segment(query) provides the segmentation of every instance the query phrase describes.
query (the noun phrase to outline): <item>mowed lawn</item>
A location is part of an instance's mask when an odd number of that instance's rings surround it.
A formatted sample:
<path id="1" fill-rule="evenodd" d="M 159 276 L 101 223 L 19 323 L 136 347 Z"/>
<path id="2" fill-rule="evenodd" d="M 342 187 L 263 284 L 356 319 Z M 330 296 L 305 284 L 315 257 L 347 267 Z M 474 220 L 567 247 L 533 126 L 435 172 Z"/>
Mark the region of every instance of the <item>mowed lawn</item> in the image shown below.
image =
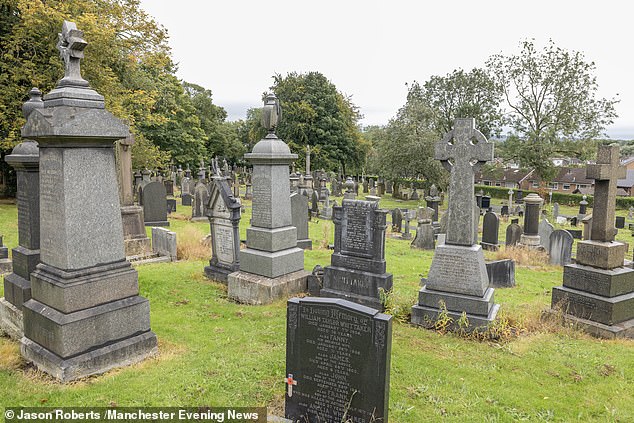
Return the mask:
<path id="1" fill-rule="evenodd" d="M 390 311 L 394 314 L 390 398 L 390 420 L 394 422 L 457 421 L 634 421 L 634 340 L 599 340 L 541 317 L 550 306 L 552 286 L 561 285 L 562 269 L 550 266 L 538 258 L 516 268 L 517 287 L 496 290 L 495 299 L 501 305 L 499 330 L 502 337 L 485 341 L 421 329 L 407 323 L 409 308 L 416 302 L 420 277 L 427 274 L 434 252 L 410 249 L 409 242 L 388 233 L 386 249 L 387 270 L 394 274 L 394 290 L 390 299 Z M 0 406 L 267 406 L 271 414 L 283 415 L 285 363 L 285 300 L 266 306 L 248 306 L 228 301 L 225 287 L 203 277 L 204 260 L 193 258 L 173 263 L 137 266 L 141 295 L 150 299 L 152 328 L 158 334 L 160 355 L 136 365 L 64 385 L 58 383 L 24 363 L 19 355 L 19 343 L 0 337 Z M 328 265 L 334 233 L 332 222 L 314 218 L 309 225 L 314 249 L 305 253 L 305 268 L 310 271 L 317 264 Z M 195 243 L 210 229 L 205 223 L 192 223 L 184 219 L 191 209 L 179 206 L 170 228 L 178 233 L 180 243 Z M 5 246 L 17 246 L 16 205 L 0 204 L 0 233 L 5 235 Z M 417 202 L 397 202 L 388 197 L 381 204 L 386 207 L 416 208 Z M 244 238 L 250 216 L 250 203 L 246 202 L 240 230 Z M 629 231 L 620 231 L 619 240 L 631 238 Z"/>

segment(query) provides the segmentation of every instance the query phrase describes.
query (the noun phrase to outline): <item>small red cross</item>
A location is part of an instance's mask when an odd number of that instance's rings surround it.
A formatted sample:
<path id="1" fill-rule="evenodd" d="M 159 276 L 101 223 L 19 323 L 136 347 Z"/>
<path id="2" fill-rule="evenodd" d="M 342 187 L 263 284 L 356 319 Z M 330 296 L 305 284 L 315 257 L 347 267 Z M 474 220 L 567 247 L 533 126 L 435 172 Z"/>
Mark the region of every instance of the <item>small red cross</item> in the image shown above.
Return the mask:
<path id="1" fill-rule="evenodd" d="M 285 381 L 288 387 L 288 396 L 291 397 L 292 397 L 292 390 L 293 385 L 297 385 L 298 382 L 297 381 L 293 379 L 293 374 L 288 374 L 288 375 L 285 379 Z"/>

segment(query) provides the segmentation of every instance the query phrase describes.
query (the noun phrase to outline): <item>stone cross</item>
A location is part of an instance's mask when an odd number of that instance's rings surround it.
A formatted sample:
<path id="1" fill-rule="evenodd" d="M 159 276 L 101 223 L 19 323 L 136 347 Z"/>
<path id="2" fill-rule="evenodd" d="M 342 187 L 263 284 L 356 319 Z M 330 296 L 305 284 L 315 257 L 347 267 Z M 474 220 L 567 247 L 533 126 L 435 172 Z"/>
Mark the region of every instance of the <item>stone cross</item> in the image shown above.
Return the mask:
<path id="1" fill-rule="evenodd" d="M 306 147 L 306 164 L 305 168 L 306 168 L 305 174 L 308 175 L 310 175 L 310 147 L 308 144 Z"/>
<path id="2" fill-rule="evenodd" d="M 441 161 L 442 165 L 451 173 L 449 187 L 450 199 L 448 209 L 448 214 L 446 244 L 470 246 L 474 244 L 475 223 L 473 217 L 473 210 L 475 206 L 475 200 L 473 192 L 474 178 L 474 173 L 484 162 L 493 160 L 493 144 L 488 142 L 482 133 L 475 128 L 475 118 L 457 118 L 454 124 L 454 129 L 448 132 L 441 141 L 437 142 L 435 146 L 435 158 Z"/>
<path id="3" fill-rule="evenodd" d="M 626 172 L 624 167 L 620 165 L 619 149 L 618 145 L 603 145 L 598 148 L 596 164 L 589 164 L 586 168 L 586 178 L 595 180 L 593 218 L 592 223 L 591 240 L 607 242 L 614 241 L 615 237 L 617 231 L 614 226 L 615 220 L 615 209 L 617 185 L 617 179 L 622 179 L 626 177 Z"/>
<path id="4" fill-rule="evenodd" d="M 88 82 L 81 77 L 80 66 L 80 61 L 84 56 L 84 50 L 88 43 L 83 38 L 83 31 L 78 30 L 75 22 L 64 21 L 62 28 L 62 32 L 58 34 L 58 40 L 57 47 L 65 64 L 65 75 L 62 81 L 63 85 L 71 83 L 77 85 L 88 86 Z"/>
<path id="5" fill-rule="evenodd" d="M 289 374 L 285 379 L 286 385 L 287 383 L 288 395 L 290 397 L 292 397 L 293 391 L 293 387 L 295 384 L 296 386 L 298 382 L 297 381 L 293 379 L 293 374 Z"/>

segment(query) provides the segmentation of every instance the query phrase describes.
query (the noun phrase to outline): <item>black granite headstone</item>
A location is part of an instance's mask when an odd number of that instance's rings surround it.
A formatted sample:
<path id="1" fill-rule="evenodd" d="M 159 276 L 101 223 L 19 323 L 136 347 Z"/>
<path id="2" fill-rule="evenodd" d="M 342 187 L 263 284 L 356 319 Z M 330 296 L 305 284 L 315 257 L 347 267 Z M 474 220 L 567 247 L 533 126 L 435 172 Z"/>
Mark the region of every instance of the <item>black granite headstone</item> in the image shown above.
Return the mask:
<path id="1" fill-rule="evenodd" d="M 144 218 L 145 226 L 169 226 L 167 219 L 167 209 L 168 211 L 165 185 L 161 182 L 154 181 L 144 185 L 142 192 Z"/>
<path id="2" fill-rule="evenodd" d="M 491 202 L 491 197 L 486 195 L 482 197 L 481 202 L 481 209 L 486 210 L 487 210 L 490 208 Z"/>
<path id="3" fill-rule="evenodd" d="M 618 229 L 624 229 L 625 225 L 625 217 L 623 216 L 616 216 L 615 227 Z"/>
<path id="4" fill-rule="evenodd" d="M 295 422 L 340 422 L 344 421 L 361 422 L 388 422 L 389 381 L 391 350 L 392 317 L 381 313 L 376 310 L 341 299 L 319 298 L 291 298 L 287 304 L 287 321 L 285 399 L 285 417 Z"/>

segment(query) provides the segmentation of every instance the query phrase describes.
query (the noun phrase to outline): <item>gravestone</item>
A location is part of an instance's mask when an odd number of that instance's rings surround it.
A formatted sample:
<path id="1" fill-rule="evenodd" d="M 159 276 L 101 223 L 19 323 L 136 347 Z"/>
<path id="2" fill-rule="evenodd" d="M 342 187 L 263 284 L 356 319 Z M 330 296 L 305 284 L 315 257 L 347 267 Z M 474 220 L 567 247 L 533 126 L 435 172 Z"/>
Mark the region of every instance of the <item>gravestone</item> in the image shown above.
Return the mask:
<path id="1" fill-rule="evenodd" d="M 385 193 L 388 194 L 393 194 L 393 182 L 389 180 L 386 180 L 385 185 Z"/>
<path id="2" fill-rule="evenodd" d="M 119 185 L 119 194 L 121 205 L 121 215 L 123 227 L 124 245 L 126 257 L 139 256 L 147 255 L 151 250 L 151 242 L 147 235 L 144 223 L 144 218 L 143 207 L 134 204 L 134 194 L 131 177 L 132 169 L 132 147 L 136 140 L 131 133 L 128 138 L 120 140 L 116 143 L 117 173 Z"/>
<path id="3" fill-rule="evenodd" d="M 554 226 L 544 217 L 539 223 L 538 234 L 540 238 L 540 244 L 547 253 L 550 253 L 550 237 L 554 230 Z"/>
<path id="4" fill-rule="evenodd" d="M 475 194 L 476 198 L 476 203 L 477 207 L 481 209 L 482 207 L 482 199 L 484 195 L 484 193 L 482 189 L 481 189 Z"/>
<path id="5" fill-rule="evenodd" d="M 356 198 L 355 187 L 355 183 L 351 177 L 348 177 L 345 182 L 344 186 L 346 187 L 346 190 L 344 194 L 344 199 L 349 199 L 353 200 Z"/>
<path id="6" fill-rule="evenodd" d="M 434 214 L 432 218 L 432 222 L 439 222 L 439 211 L 438 213 L 439 208 L 440 198 L 438 194 L 438 189 L 433 183 L 429 191 L 429 195 L 425 199 L 428 207 L 434 209 Z"/>
<path id="7" fill-rule="evenodd" d="M 524 231 L 520 239 L 520 245 L 530 248 L 540 248 L 540 241 L 538 232 L 539 228 L 540 208 L 543 203 L 543 199 L 534 193 L 531 193 L 524 198 L 525 208 L 524 223 L 523 227 Z"/>
<path id="8" fill-rule="evenodd" d="M 628 213 L 627 218 L 630 219 L 630 220 L 634 218 L 634 206 L 630 206 L 628 209 Z"/>
<path id="9" fill-rule="evenodd" d="M 508 207 L 509 213 L 513 212 L 513 196 L 514 192 L 512 188 L 508 190 Z"/>
<path id="10" fill-rule="evenodd" d="M 483 220 L 483 231 L 481 244 L 483 249 L 490 251 L 497 251 L 499 248 L 499 243 L 498 239 L 499 229 L 500 224 L 498 215 L 491 211 L 485 213 Z"/>
<path id="11" fill-rule="evenodd" d="M 44 97 L 44 107 L 31 112 L 22 130 L 22 136 L 38 141 L 40 162 L 40 262 L 30 276 L 32 298 L 23 304 L 24 328 L 21 350 L 24 359 L 43 371 L 64 382 L 138 362 L 157 352 L 157 339 L 150 327 L 149 300 L 138 296 L 138 274 L 126 260 L 115 163 L 114 142 L 129 137 L 129 128 L 105 109 L 104 99 L 80 75 L 80 63 L 86 43 L 74 23 L 64 21 L 58 44 L 65 66 L 65 75 L 51 92 Z"/>
<path id="12" fill-rule="evenodd" d="M 578 230 L 568 229 L 568 232 L 572 235 L 574 239 L 581 239 L 583 238 L 583 234 L 582 230 Z"/>
<path id="13" fill-rule="evenodd" d="M 378 202 L 373 202 L 361 200 L 344 200 L 341 206 L 335 207 L 334 213 L 335 235 L 334 251 L 331 257 L 331 265 L 324 268 L 324 282 L 321 296 L 341 298 L 378 309 L 382 309 L 381 298 L 381 290 L 386 292 L 392 289 L 392 274 L 386 273 L 385 250 L 386 210 L 379 209 Z"/>
<path id="14" fill-rule="evenodd" d="M 192 209 L 192 214 L 191 221 L 207 221 L 208 219 L 206 212 L 207 205 L 209 204 L 210 194 L 209 189 L 203 181 L 204 177 L 200 177 L 194 188 L 193 194 Z M 229 185 L 228 180 L 226 185 Z"/>
<path id="15" fill-rule="evenodd" d="M 289 165 L 297 158 L 297 154 L 292 154 L 287 144 L 276 136 L 275 132 L 281 112 L 279 104 L 275 96 L 270 94 L 266 97 L 262 115 L 263 126 L 268 129 L 268 134 L 253 147 L 252 152 L 245 155 L 245 159 L 253 165 L 253 196 L 251 225 L 247 230 L 247 248 L 240 250 L 240 270 L 228 275 L 228 297 L 240 302 L 251 304 L 265 304 L 285 296 L 306 291 L 308 273 L 304 269 L 304 250 L 297 247 L 297 230 L 292 224 L 289 176 Z"/>
<path id="16" fill-rule="evenodd" d="M 502 205 L 501 209 L 500 210 L 500 214 L 503 216 L 509 216 L 509 206 L 507 205 Z"/>
<path id="17" fill-rule="evenodd" d="M 552 308 L 561 308 L 565 320 L 575 324 L 593 335 L 607 338 L 622 337 L 634 338 L 634 269 L 624 266 L 624 260 L 626 245 L 614 239 L 617 231 L 614 227 L 617 180 L 625 178 L 625 169 L 620 164 L 619 145 L 599 145 L 597 155 L 596 164 L 588 164 L 586 168 L 587 178 L 595 181 L 591 239 L 579 242 L 577 246 L 576 264 L 564 265 L 563 286 L 552 288 Z"/>
<path id="18" fill-rule="evenodd" d="M 312 193 L 311 200 L 311 211 L 313 215 L 313 216 L 317 216 L 319 212 L 319 195 L 318 193 L 315 189 Z"/>
<path id="19" fill-rule="evenodd" d="M 177 238 L 176 233 L 168 230 L 168 229 L 160 227 L 152 227 L 152 251 L 159 256 L 163 257 L 167 257 L 172 261 L 177 261 Z"/>
<path id="20" fill-rule="evenodd" d="M 3 238 L 0 233 L 0 273 L 13 272 L 4 276 L 4 297 L 0 299 L 0 332 L 4 332 L 14 339 L 19 341 L 23 335 L 23 304 L 31 298 L 31 292 L 30 273 L 34 270 L 40 259 L 39 176 L 39 151 L 37 143 L 26 138 L 12 150 L 11 154 L 5 157 L 5 161 L 15 170 L 17 182 L 17 190 L 16 195 L 18 214 L 18 246 L 12 250 L 12 261 L 8 257 L 8 248 L 3 246 Z M 29 93 L 30 98 L 21 108 L 26 119 L 35 108 L 42 108 L 41 92 L 34 87 Z"/>
<path id="21" fill-rule="evenodd" d="M 550 264 L 560 266 L 564 266 L 572 262 L 572 248 L 574 240 L 571 234 L 565 230 L 555 230 L 550 235 L 549 244 Z"/>
<path id="22" fill-rule="evenodd" d="M 624 229 L 625 227 L 625 217 L 621 216 L 616 216 L 615 219 L 615 227 L 618 229 Z"/>
<path id="23" fill-rule="evenodd" d="M 304 249 L 312 250 L 312 241 L 309 236 L 308 221 L 308 199 L 304 196 L 294 192 L 290 197 L 291 201 L 292 221 L 292 225 L 297 228 L 297 247 Z"/>
<path id="24" fill-rule="evenodd" d="M 192 193 L 193 189 L 193 182 L 191 176 L 191 172 L 189 165 L 185 171 L 185 175 L 181 182 L 181 202 L 183 206 L 191 206 L 192 204 L 193 197 Z"/>
<path id="25" fill-rule="evenodd" d="M 403 232 L 401 236 L 402 239 L 406 239 L 407 240 L 412 239 L 412 236 L 410 230 L 410 221 L 414 219 L 416 215 L 412 215 L 412 212 L 406 209 L 403 212 L 403 217 L 405 221 L 405 224 Z"/>
<path id="26" fill-rule="evenodd" d="M 292 298 L 287 304 L 285 402 L 285 417 L 294 422 L 388 422 L 392 329 L 392 316 L 380 313 L 376 310 L 341 299 L 319 298 Z"/>
<path id="27" fill-rule="evenodd" d="M 233 194 L 226 178 L 222 176 L 216 160 L 212 163 L 213 169 L 210 186 L 210 192 L 205 212 L 210 224 L 211 244 L 212 255 L 208 265 L 204 269 L 204 273 L 209 278 L 227 284 L 229 274 L 239 270 L 240 239 L 239 226 L 241 215 L 241 204 L 239 198 Z M 303 212 L 307 213 L 307 207 Z"/>
<path id="28" fill-rule="evenodd" d="M 579 211 L 579 212 L 576 219 L 581 220 L 586 216 L 587 212 L 587 209 L 588 203 L 586 194 L 582 196 L 582 201 L 580 202 Z"/>
<path id="29" fill-rule="evenodd" d="M 592 214 L 591 214 L 589 215 L 588 215 L 582 219 L 583 229 L 583 240 L 587 240 L 591 239 L 592 219 Z"/>
<path id="30" fill-rule="evenodd" d="M 491 197 L 487 195 L 486 195 L 482 197 L 481 202 L 481 209 L 484 211 L 488 210 L 491 206 Z"/>
<path id="31" fill-rule="evenodd" d="M 403 218 L 401 210 L 398 208 L 394 208 L 391 213 L 392 217 L 392 232 L 400 233 L 402 229 L 402 222 Z"/>
<path id="32" fill-rule="evenodd" d="M 412 183 L 412 192 L 409 199 L 417 201 L 420 199 L 420 196 L 415 186 Z"/>
<path id="33" fill-rule="evenodd" d="M 521 236 L 523 232 L 523 228 L 517 223 L 512 223 L 506 228 L 505 244 L 507 247 L 511 246 L 515 246 L 519 244 Z"/>
<path id="34" fill-rule="evenodd" d="M 556 221 L 556 220 L 559 215 L 559 203 L 556 202 L 555 204 L 554 202 L 552 214 L 554 220 Z"/>
<path id="35" fill-rule="evenodd" d="M 508 259 L 499 260 L 486 262 L 486 266 L 490 287 L 497 288 L 515 287 L 515 261 Z"/>
<path id="36" fill-rule="evenodd" d="M 144 186 L 142 191 L 143 203 L 143 213 L 145 226 L 169 226 L 169 223 L 167 219 L 167 201 L 165 187 L 162 182 L 154 181 L 148 183 Z"/>
<path id="37" fill-rule="evenodd" d="M 493 160 L 493 144 L 488 142 L 482 133 L 475 129 L 475 119 L 455 119 L 454 129 L 446 134 L 443 139 L 435 144 L 435 156 L 450 173 L 447 233 L 444 245 L 437 246 L 425 285 L 419 291 L 418 303 L 412 307 L 412 323 L 429 327 L 433 325 L 441 311 L 440 303 L 445 303 L 447 315 L 453 319 L 454 326 L 465 312 L 469 321 L 467 330 L 474 330 L 486 326 L 495 319 L 499 306 L 494 303 L 494 289 L 490 288 L 482 247 L 476 244 L 474 239 L 477 229 L 475 225 L 474 213 L 477 209 L 473 193 L 474 174 L 485 162 Z"/>
<path id="38" fill-rule="evenodd" d="M 434 213 L 434 209 L 427 207 L 419 207 L 417 215 L 418 225 L 415 237 L 411 244 L 411 247 L 420 249 L 429 250 L 435 249 L 435 241 L 434 230 L 432 226 L 432 220 Z"/>

